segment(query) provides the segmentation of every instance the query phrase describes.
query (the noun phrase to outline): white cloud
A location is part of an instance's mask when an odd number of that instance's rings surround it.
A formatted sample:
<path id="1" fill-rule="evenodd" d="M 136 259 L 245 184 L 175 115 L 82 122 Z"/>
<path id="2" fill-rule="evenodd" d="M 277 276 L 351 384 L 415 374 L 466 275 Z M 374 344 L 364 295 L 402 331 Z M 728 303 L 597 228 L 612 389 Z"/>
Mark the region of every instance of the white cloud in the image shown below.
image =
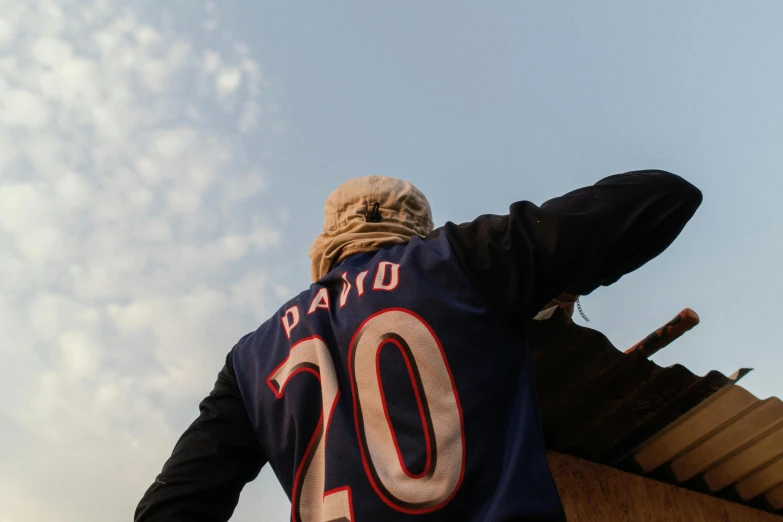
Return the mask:
<path id="1" fill-rule="evenodd" d="M 4 46 L 13 38 L 14 34 L 12 24 L 4 19 L 0 19 L 0 47 Z"/>
<path id="2" fill-rule="evenodd" d="M 12 128 L 28 128 L 33 130 L 39 129 L 48 123 L 50 118 L 49 108 L 44 103 L 41 97 L 32 92 L 19 89 L 15 89 L 5 92 L 4 94 L 0 111 L 0 122 L 7 127 Z"/>
<path id="3" fill-rule="evenodd" d="M 217 27 L 218 25 L 218 21 L 217 19 L 211 18 L 212 19 L 207 19 L 202 22 L 202 26 L 205 30 L 209 32 L 213 32 Z"/>
<path id="4" fill-rule="evenodd" d="M 85 177 L 74 172 L 63 172 L 58 180 L 54 184 L 57 200 L 59 201 L 70 210 L 81 208 L 87 205 L 93 194 L 93 190 L 90 184 L 86 181 Z"/>
<path id="5" fill-rule="evenodd" d="M 229 67 L 222 70 L 217 74 L 216 83 L 216 89 L 220 95 L 226 95 L 235 92 L 240 85 L 242 80 L 242 76 L 239 69 Z"/>
<path id="6" fill-rule="evenodd" d="M 263 81 L 259 64 L 249 56 L 249 49 L 245 45 L 238 43 L 232 47 L 237 59 L 232 63 L 228 62 L 221 53 L 213 49 L 208 49 L 203 52 L 201 59 L 201 67 L 202 73 L 212 84 L 212 88 L 223 101 L 223 107 L 232 112 L 237 111 L 239 115 L 237 128 L 244 133 L 254 130 L 257 126 L 261 111 L 261 107 L 258 100 L 261 94 Z M 240 90 L 243 86 L 250 95 L 237 106 L 230 97 Z M 191 109 L 191 115 L 197 112 Z"/>
<path id="7" fill-rule="evenodd" d="M 85 332 L 77 330 L 69 330 L 61 334 L 59 339 L 61 355 L 60 367 L 63 369 L 66 377 L 73 380 L 85 379 L 94 376 L 100 368 L 100 348 L 96 345 L 91 337 Z"/>
<path id="8" fill-rule="evenodd" d="M 33 43 L 31 47 L 31 54 L 37 61 L 47 69 L 58 69 L 63 63 L 67 63 L 73 59 L 73 51 L 71 46 L 66 42 L 62 40 L 54 38 L 42 37 Z"/>
<path id="9" fill-rule="evenodd" d="M 242 135 L 259 127 L 263 100 L 261 69 L 243 43 L 204 34 L 184 33 L 146 16 L 138 3 L 115 0 L 0 0 L 0 347 L 0 381 L 4 383 L 0 412 L 4 444 L 14 447 L 10 458 L 0 460 L 0 522 L 126 520 L 184 427 L 171 418 L 194 417 L 198 400 L 209 391 L 227 351 L 248 328 L 271 311 L 287 291 L 265 274 L 258 257 L 279 242 L 274 213 L 263 213 L 266 182 L 256 137 L 248 148 Z M 218 16 L 214 3 L 207 3 L 210 19 Z M 101 484 L 98 499 L 93 485 Z"/>
<path id="10" fill-rule="evenodd" d="M 2 226 L 12 232 L 22 234 L 28 226 L 36 226 L 53 222 L 54 217 L 53 210 L 44 193 L 45 189 L 34 182 L 14 183 L 3 184 L 0 193 L 0 222 Z"/>
<path id="11" fill-rule="evenodd" d="M 219 52 L 210 49 L 205 51 L 203 59 L 203 65 L 204 71 L 208 73 L 212 73 L 216 71 L 222 64 L 222 59 Z"/>

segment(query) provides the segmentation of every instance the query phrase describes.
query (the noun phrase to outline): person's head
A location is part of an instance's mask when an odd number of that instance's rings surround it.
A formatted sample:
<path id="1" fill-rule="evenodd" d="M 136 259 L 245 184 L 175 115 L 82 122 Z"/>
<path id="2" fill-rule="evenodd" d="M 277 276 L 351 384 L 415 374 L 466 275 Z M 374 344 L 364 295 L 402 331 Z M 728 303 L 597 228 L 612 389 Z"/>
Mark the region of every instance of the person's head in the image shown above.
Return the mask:
<path id="1" fill-rule="evenodd" d="M 328 273 L 333 264 L 351 255 L 379 249 L 385 246 L 408 241 L 415 235 L 425 236 L 433 230 L 432 212 L 425 195 L 409 182 L 390 177 L 369 175 L 348 180 L 331 193 L 325 204 L 323 231 L 315 239 L 309 253 L 311 260 L 311 277 L 314 282 Z"/>

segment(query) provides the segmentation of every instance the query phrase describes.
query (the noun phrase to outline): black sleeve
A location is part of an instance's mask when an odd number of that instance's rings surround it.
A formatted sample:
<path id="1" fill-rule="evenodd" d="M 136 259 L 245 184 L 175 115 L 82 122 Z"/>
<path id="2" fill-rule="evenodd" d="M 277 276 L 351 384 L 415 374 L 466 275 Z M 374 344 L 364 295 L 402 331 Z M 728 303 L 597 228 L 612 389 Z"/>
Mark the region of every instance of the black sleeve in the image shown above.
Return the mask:
<path id="1" fill-rule="evenodd" d="M 255 479 L 266 461 L 244 406 L 233 369 L 232 352 L 227 357 L 226 364 L 220 372 L 213 390 L 200 404 L 200 415 L 182 435 L 160 474 L 144 495 L 135 512 L 135 522 L 221 522 L 229 520 L 236 506 L 241 491 L 245 484 Z"/>
<path id="2" fill-rule="evenodd" d="M 648 170 L 610 176 L 589 187 L 576 190 L 538 206 L 526 201 L 513 203 L 507 216 L 486 215 L 461 225 L 446 223 L 444 230 L 451 245 L 472 283 L 493 310 L 506 320 L 515 321 L 531 317 L 552 298 L 565 291 L 580 295 L 588 294 L 600 286 L 608 286 L 661 253 L 674 241 L 701 203 L 702 195 L 698 189 L 680 177 L 664 171 Z"/>

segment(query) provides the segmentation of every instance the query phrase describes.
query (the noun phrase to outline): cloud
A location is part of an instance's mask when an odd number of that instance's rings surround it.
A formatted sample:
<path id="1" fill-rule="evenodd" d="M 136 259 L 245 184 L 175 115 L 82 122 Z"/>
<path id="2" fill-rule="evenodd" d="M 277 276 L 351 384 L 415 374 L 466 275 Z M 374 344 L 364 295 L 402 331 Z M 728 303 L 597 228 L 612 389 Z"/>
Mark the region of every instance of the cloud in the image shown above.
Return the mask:
<path id="1" fill-rule="evenodd" d="M 280 232 L 274 212 L 264 213 L 269 196 L 257 135 L 249 148 L 245 135 L 277 124 L 259 119 L 265 104 L 261 68 L 245 45 L 190 28 L 181 31 L 160 17 L 147 16 L 143 3 L 114 0 L 0 0 L 0 378 L 5 386 L 0 398 L 0 432 L 14 450 L 0 456 L 0 521 L 28 522 L 34 520 L 126 520 L 187 422 L 195 416 L 198 400 L 208 392 L 227 352 L 246 329 L 268 315 L 286 290 L 266 274 L 258 260 L 277 247 Z M 214 3 L 207 3 L 205 17 L 220 19 Z"/>
<path id="2" fill-rule="evenodd" d="M 209 49 L 204 52 L 203 59 L 203 68 L 205 72 L 210 73 L 215 73 L 222 64 L 222 59 L 220 53 L 211 49 Z"/>
<path id="3" fill-rule="evenodd" d="M 242 79 L 242 75 L 239 69 L 235 68 L 224 68 L 217 74 L 216 81 L 216 88 L 219 94 L 226 95 L 234 92 L 241 85 Z"/>

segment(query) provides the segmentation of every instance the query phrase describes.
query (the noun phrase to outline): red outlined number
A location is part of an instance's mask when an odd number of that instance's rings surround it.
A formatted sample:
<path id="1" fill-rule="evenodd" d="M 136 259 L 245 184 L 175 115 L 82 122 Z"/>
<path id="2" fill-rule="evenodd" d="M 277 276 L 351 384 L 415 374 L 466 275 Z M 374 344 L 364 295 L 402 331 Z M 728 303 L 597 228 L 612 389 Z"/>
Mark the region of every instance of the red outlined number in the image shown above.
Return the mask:
<path id="1" fill-rule="evenodd" d="M 352 386 L 354 417 L 365 472 L 374 490 L 387 505 L 398 511 L 409 514 L 429 513 L 445 506 L 458 491 L 465 471 L 465 445 L 463 416 L 455 384 L 441 343 L 429 325 L 420 317 L 409 310 L 390 308 L 372 315 L 359 326 L 352 339 L 348 356 L 348 367 Z M 340 394 L 333 362 L 327 345 L 319 335 L 300 340 L 292 347 L 288 357 L 269 375 L 267 383 L 278 399 L 283 397 L 286 383 L 297 373 L 308 372 L 319 378 L 322 394 L 322 412 L 318 424 L 295 475 L 292 498 L 292 519 L 296 522 L 355 522 L 350 486 L 325 491 L 325 442 L 330 422 Z M 380 350 L 387 343 L 394 344 L 403 356 L 414 392 L 425 438 L 426 458 L 424 471 L 412 474 L 405 465 L 389 415 L 380 376 Z"/>
<path id="2" fill-rule="evenodd" d="M 369 317 L 358 329 L 351 343 L 348 359 L 354 403 L 354 418 L 365 470 L 374 490 L 387 505 L 399 511 L 410 514 L 428 513 L 444 507 L 455 495 L 464 476 L 465 460 L 464 426 L 461 408 L 455 384 L 440 341 L 426 322 L 413 312 L 403 309 L 387 309 Z M 392 343 L 402 352 L 414 390 L 424 431 L 427 456 L 424 472 L 416 475 L 410 473 L 403 461 L 389 417 L 380 377 L 378 354 L 385 343 Z"/>
<path id="3" fill-rule="evenodd" d="M 350 487 L 339 488 L 324 492 L 325 472 L 325 443 L 330 421 L 339 397 L 339 392 L 334 364 L 327 346 L 323 339 L 316 335 L 302 340 L 293 345 L 287 358 L 268 376 L 267 383 L 278 399 L 283 397 L 285 386 L 294 375 L 303 372 L 311 373 L 319 379 L 322 393 L 322 412 L 318 424 L 295 475 L 292 496 L 292 520 L 296 522 L 314 522 L 337 521 L 352 522 L 354 518 Z"/>

